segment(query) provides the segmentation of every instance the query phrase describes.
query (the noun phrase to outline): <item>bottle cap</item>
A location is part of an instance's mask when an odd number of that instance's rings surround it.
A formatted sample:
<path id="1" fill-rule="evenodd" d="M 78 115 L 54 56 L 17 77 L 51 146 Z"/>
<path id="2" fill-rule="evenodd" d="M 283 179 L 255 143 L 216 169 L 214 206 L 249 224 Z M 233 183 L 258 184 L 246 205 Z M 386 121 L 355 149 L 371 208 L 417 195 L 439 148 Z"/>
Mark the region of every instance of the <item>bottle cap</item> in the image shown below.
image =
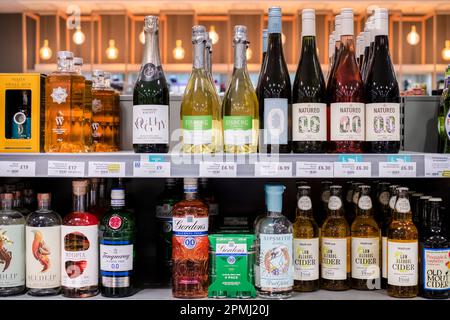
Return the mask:
<path id="1" fill-rule="evenodd" d="M 74 65 L 78 66 L 82 66 L 83 64 L 83 58 L 79 57 L 74 57 L 73 60 Z"/>
<path id="2" fill-rule="evenodd" d="M 409 188 L 407 187 L 399 187 L 397 188 L 398 192 L 408 192 L 409 190 Z"/>
<path id="3" fill-rule="evenodd" d="M 42 201 L 49 201 L 51 198 L 51 194 L 49 193 L 38 193 L 37 195 L 37 199 L 39 202 Z"/>
<path id="4" fill-rule="evenodd" d="M 285 185 L 276 185 L 266 184 L 265 187 L 266 201 L 267 211 L 272 212 L 282 212 L 282 195 L 285 189 Z"/>
<path id="5" fill-rule="evenodd" d="M 431 196 L 423 195 L 425 196 L 421 196 L 420 199 L 421 200 L 428 200 L 432 198 Z"/>
<path id="6" fill-rule="evenodd" d="M 339 13 L 335 18 L 335 42 L 340 41 L 340 37 L 342 32 L 342 23 L 341 16 Z"/>
<path id="7" fill-rule="evenodd" d="M 389 22 L 389 17 L 388 10 L 385 8 L 377 8 L 375 10 L 373 23 L 373 27 L 375 35 L 388 35 Z"/>
<path id="8" fill-rule="evenodd" d="M 115 188 L 111 190 L 111 200 L 124 200 L 125 198 L 125 193 L 124 189 L 119 188 Z"/>
<path id="9" fill-rule="evenodd" d="M 427 200 L 430 202 L 441 202 L 443 201 L 442 198 L 434 197 Z"/>
<path id="10" fill-rule="evenodd" d="M 85 195 L 87 191 L 88 181 L 86 180 L 77 180 L 72 182 L 73 191 L 74 195 L 80 196 Z"/>
<path id="11" fill-rule="evenodd" d="M 196 25 L 192 27 L 192 41 L 195 45 L 195 43 L 200 43 L 206 40 L 206 30 L 205 26 L 201 25 Z"/>
<path id="12" fill-rule="evenodd" d="M 3 193 L 0 195 L 0 199 L 3 200 L 13 200 L 14 197 L 12 193 Z"/>
<path id="13" fill-rule="evenodd" d="M 281 17 L 282 15 L 281 7 L 273 6 L 275 7 L 271 7 L 268 9 L 268 13 L 269 17 Z"/>
<path id="14" fill-rule="evenodd" d="M 60 59 L 73 59 L 74 57 L 74 56 L 73 52 L 67 51 L 58 51 L 57 54 L 57 58 Z"/>
<path id="15" fill-rule="evenodd" d="M 197 178 L 184 178 L 184 185 L 197 185 Z"/>
<path id="16" fill-rule="evenodd" d="M 302 36 L 315 36 L 316 34 L 315 19 L 315 10 L 313 9 L 303 9 L 302 12 Z"/>
<path id="17" fill-rule="evenodd" d="M 104 77 L 105 74 L 103 70 L 98 69 L 94 69 L 92 72 L 93 77 Z"/>
<path id="18" fill-rule="evenodd" d="M 342 27 L 342 31 L 341 35 L 354 35 L 354 20 L 353 9 L 349 8 L 342 8 L 341 11 Z"/>
<path id="19" fill-rule="evenodd" d="M 236 25 L 234 28 L 234 37 L 233 42 L 236 43 L 247 43 L 247 27 L 243 25 Z"/>
<path id="20" fill-rule="evenodd" d="M 156 32 L 158 29 L 158 18 L 157 16 L 149 15 L 144 17 L 144 31 L 149 32 Z"/>

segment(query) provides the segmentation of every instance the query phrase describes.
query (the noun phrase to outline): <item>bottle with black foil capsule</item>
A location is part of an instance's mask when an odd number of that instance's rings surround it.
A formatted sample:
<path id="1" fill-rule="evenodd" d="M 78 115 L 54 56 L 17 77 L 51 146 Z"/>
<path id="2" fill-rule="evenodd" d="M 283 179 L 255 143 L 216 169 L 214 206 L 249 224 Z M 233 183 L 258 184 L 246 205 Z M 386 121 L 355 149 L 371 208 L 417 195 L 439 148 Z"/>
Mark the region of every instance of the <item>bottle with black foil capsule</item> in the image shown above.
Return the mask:
<path id="1" fill-rule="evenodd" d="M 292 148 L 295 153 L 321 153 L 326 151 L 327 131 L 326 93 L 325 82 L 317 54 L 316 44 L 315 13 L 314 9 L 303 9 L 302 14 L 302 45 L 301 54 L 293 86 L 292 125 Z"/>
<path id="2" fill-rule="evenodd" d="M 134 87 L 133 96 L 133 146 L 136 153 L 167 153 L 169 149 L 169 92 L 160 59 L 159 46 L 159 36 L 158 17 L 154 16 L 146 16 L 144 21 L 145 43 L 142 65 Z"/>
<path id="3" fill-rule="evenodd" d="M 111 208 L 102 219 L 99 230 L 100 252 L 100 260 L 101 292 L 103 296 L 110 297 L 125 297 L 133 294 L 134 251 L 135 233 L 135 220 L 133 215 L 125 209 L 125 193 L 124 189 L 111 189 Z"/>
<path id="4" fill-rule="evenodd" d="M 333 48 L 335 49 L 331 49 L 329 50 L 334 50 L 332 62 L 331 67 L 328 74 L 327 81 L 327 95 L 328 99 L 331 99 L 330 95 L 331 93 L 329 89 L 331 85 L 331 82 L 333 78 L 339 58 L 340 53 L 342 48 L 341 45 L 342 23 L 341 19 L 341 15 L 337 15 L 335 18 L 334 25 L 335 23 L 335 29 L 332 34 L 333 34 Z"/>
<path id="5" fill-rule="evenodd" d="M 290 137 L 291 133 L 290 129 L 291 107 L 292 98 L 291 93 L 291 84 L 289 74 L 283 53 L 282 40 L 282 16 L 280 7 L 271 7 L 268 14 L 269 18 L 268 23 L 268 46 L 266 56 L 262 69 L 261 81 L 258 93 L 260 116 L 260 144 L 259 152 L 264 153 L 291 153 L 291 148 Z"/>

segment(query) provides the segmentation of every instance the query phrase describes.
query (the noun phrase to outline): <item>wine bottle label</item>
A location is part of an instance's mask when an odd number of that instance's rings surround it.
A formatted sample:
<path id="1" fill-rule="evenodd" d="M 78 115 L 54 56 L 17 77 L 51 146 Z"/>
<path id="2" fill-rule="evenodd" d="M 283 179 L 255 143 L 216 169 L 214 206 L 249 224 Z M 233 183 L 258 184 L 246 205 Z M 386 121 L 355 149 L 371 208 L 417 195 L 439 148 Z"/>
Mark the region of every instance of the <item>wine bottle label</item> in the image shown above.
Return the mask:
<path id="1" fill-rule="evenodd" d="M 160 219 L 172 219 L 172 207 L 171 205 L 166 203 L 166 204 L 156 206 L 156 217 Z"/>
<path id="2" fill-rule="evenodd" d="M 388 259 L 387 252 L 387 237 L 383 236 L 385 237 L 382 237 L 382 260 L 381 258 L 382 266 L 382 277 L 386 279 L 387 279 L 387 268 L 388 264 L 387 257 Z"/>
<path id="3" fill-rule="evenodd" d="M 410 203 L 408 199 L 406 198 L 400 198 L 396 201 L 395 206 L 395 210 L 400 213 L 407 213 L 411 211 Z"/>
<path id="4" fill-rule="evenodd" d="M 208 208 L 209 206 L 209 216 L 217 216 L 219 213 L 219 207 L 217 203 L 209 203 Z"/>
<path id="5" fill-rule="evenodd" d="M 450 248 L 441 248 L 437 249 L 429 248 L 424 248 L 422 257 L 423 265 L 423 281 L 424 289 L 428 290 L 441 291 L 446 291 L 450 290 L 450 278 L 449 274 L 450 260 Z"/>
<path id="6" fill-rule="evenodd" d="M 445 122 L 444 127 L 445 125 L 445 131 L 447 135 L 447 138 L 450 139 L 450 108 L 449 110 L 445 117 Z"/>
<path id="7" fill-rule="evenodd" d="M 292 110 L 293 114 L 292 119 L 292 135 L 293 141 L 327 141 L 327 127 L 326 108 L 326 104 L 322 103 L 297 103 L 293 105 Z"/>
<path id="8" fill-rule="evenodd" d="M 1 251 L 0 260 L 0 287 L 13 287 L 25 285 L 25 229 L 24 225 L 0 225 L 0 253 Z"/>
<path id="9" fill-rule="evenodd" d="M 224 132 L 224 139 L 225 145 L 235 145 L 240 146 L 252 143 L 252 122 L 253 120 L 251 116 L 223 116 Z"/>
<path id="10" fill-rule="evenodd" d="M 199 145 L 208 144 L 212 144 L 212 116 L 211 115 L 207 116 L 182 116 L 183 142 L 185 144 Z"/>
<path id="11" fill-rule="evenodd" d="M 400 103 L 371 103 L 366 105 L 366 141 L 400 141 Z"/>
<path id="12" fill-rule="evenodd" d="M 372 208 L 372 202 L 370 197 L 368 196 L 361 196 L 358 201 L 358 207 L 362 210 L 368 210 Z"/>
<path id="13" fill-rule="evenodd" d="M 27 288 L 41 289 L 50 288 L 55 288 L 60 287 L 61 283 L 61 226 L 41 227 L 36 227 L 26 226 L 26 284 Z"/>
<path id="14" fill-rule="evenodd" d="M 334 141 L 365 141 L 365 107 L 364 103 L 348 102 L 350 103 L 331 103 L 331 140 Z"/>
<path id="15" fill-rule="evenodd" d="M 293 284 L 293 261 L 292 250 L 293 238 L 292 234 L 260 234 L 260 254 L 259 258 L 260 262 L 260 282 L 261 290 L 275 292 L 288 290 L 292 288 Z"/>
<path id="16" fill-rule="evenodd" d="M 311 197 L 305 196 L 301 196 L 303 197 L 300 197 L 297 204 L 298 204 L 298 208 L 301 210 L 311 210 L 312 208 L 312 202 L 310 198 Z"/>
<path id="17" fill-rule="evenodd" d="M 63 286 L 71 288 L 78 288 L 90 286 L 98 286 L 98 225 L 84 226 L 67 226 L 63 225 L 61 228 L 61 245 L 62 249 L 61 264 L 61 277 Z"/>
<path id="18" fill-rule="evenodd" d="M 349 239 L 345 238 L 332 238 L 322 237 L 321 256 L 321 270 L 322 278 L 330 280 L 347 280 L 347 251 Z"/>
<path id="19" fill-rule="evenodd" d="M 405 241 L 388 239 L 387 249 L 388 261 L 388 284 L 395 286 L 416 286 L 418 283 L 418 244 L 417 240 L 413 241 Z"/>
<path id="20" fill-rule="evenodd" d="M 286 144 L 288 143 L 288 99 L 282 98 L 264 98 L 264 131 L 263 135 L 264 139 L 264 144 L 269 144 L 273 145 Z"/>
<path id="21" fill-rule="evenodd" d="M 319 279 L 319 238 L 312 238 L 308 239 L 294 239 L 294 280 L 308 281 L 315 280 Z"/>
<path id="22" fill-rule="evenodd" d="M 169 144 L 169 106 L 165 105 L 133 105 L 133 144 Z"/>
<path id="23" fill-rule="evenodd" d="M 129 241 L 108 240 L 104 239 L 100 243 L 100 272 L 102 279 L 102 285 L 108 287 L 128 287 L 130 284 L 130 276 L 133 269 L 133 244 Z M 121 281 L 114 281 L 113 278 L 120 278 Z"/>
<path id="24" fill-rule="evenodd" d="M 379 244 L 380 240 L 378 237 L 368 238 L 352 237 L 352 266 L 351 270 L 352 274 L 352 278 L 359 279 L 378 279 L 380 276 L 380 251 Z"/>
<path id="25" fill-rule="evenodd" d="M 379 201 L 382 205 L 387 206 L 389 203 L 390 197 L 389 192 L 386 191 L 382 192 L 379 196 Z"/>
<path id="26" fill-rule="evenodd" d="M 342 207 L 342 203 L 341 199 L 337 196 L 330 196 L 328 203 L 328 208 L 331 210 L 338 210 Z"/>

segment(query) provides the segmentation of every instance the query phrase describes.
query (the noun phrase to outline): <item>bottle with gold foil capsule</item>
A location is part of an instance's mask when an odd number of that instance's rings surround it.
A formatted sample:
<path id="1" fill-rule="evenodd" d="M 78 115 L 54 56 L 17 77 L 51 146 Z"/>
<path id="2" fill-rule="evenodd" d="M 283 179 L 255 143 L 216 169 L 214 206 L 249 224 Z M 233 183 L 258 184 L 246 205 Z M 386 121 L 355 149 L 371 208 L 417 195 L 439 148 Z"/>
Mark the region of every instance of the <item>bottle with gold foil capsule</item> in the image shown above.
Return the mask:
<path id="1" fill-rule="evenodd" d="M 397 185 L 389 185 L 389 196 L 388 207 L 382 223 L 381 229 L 382 239 L 382 255 L 381 259 L 382 267 L 382 272 L 381 285 L 383 289 L 387 289 L 387 268 L 388 264 L 387 263 L 388 258 L 387 253 L 387 246 L 388 232 L 390 224 L 391 223 L 398 192 L 397 189 L 400 187 Z"/>
<path id="2" fill-rule="evenodd" d="M 48 193 L 41 193 L 37 195 L 38 203 L 38 209 L 27 217 L 26 222 L 26 286 L 28 290 L 28 294 L 35 296 L 43 296 L 56 295 L 60 293 L 61 287 L 61 219 L 60 215 L 51 209 L 51 195 Z"/>
<path id="3" fill-rule="evenodd" d="M 105 85 L 106 89 L 112 90 L 114 93 L 114 100 L 112 106 L 112 114 L 113 118 L 112 123 L 112 133 L 113 137 L 112 138 L 113 142 L 112 143 L 112 147 L 111 151 L 119 151 L 120 139 L 120 93 L 115 89 L 111 85 L 111 72 L 104 72 L 104 77 Z"/>
<path id="4" fill-rule="evenodd" d="M 302 292 L 311 292 L 319 289 L 319 228 L 313 216 L 313 211 L 311 197 L 311 188 L 308 186 L 299 186 L 298 191 L 296 217 L 293 227 L 294 239 L 293 251 L 294 261 L 294 290 Z"/>
<path id="5" fill-rule="evenodd" d="M 351 268 L 350 257 L 350 228 L 344 216 L 344 212 L 342 198 L 342 187 L 337 185 L 330 186 L 330 197 L 328 205 L 328 215 L 321 229 L 321 286 L 323 289 L 337 291 L 350 289 L 349 281 Z"/>
<path id="6" fill-rule="evenodd" d="M 412 215 L 410 203 L 408 197 L 408 188 L 400 187 L 398 190 L 398 194 L 392 219 L 388 232 L 387 254 L 388 258 L 388 267 L 387 272 L 388 278 L 387 291 L 390 296 L 407 298 L 416 297 L 418 294 L 418 232 L 412 220 Z"/>
<path id="7" fill-rule="evenodd" d="M 57 70 L 48 75 L 45 81 L 45 144 L 44 148 L 45 152 L 70 152 L 74 153 L 86 151 L 84 137 L 84 106 L 83 102 L 85 91 L 85 78 L 81 75 L 77 74 L 73 69 L 73 53 L 68 51 L 59 51 L 57 54 Z"/>
<path id="8" fill-rule="evenodd" d="M 351 257 L 352 264 L 351 269 L 351 284 L 352 288 L 360 290 L 367 290 L 380 289 L 380 239 L 381 234 L 377 223 L 374 218 L 371 194 L 371 187 L 367 185 L 361 185 L 359 188 L 360 195 L 358 200 L 356 216 L 351 228 L 351 234 L 352 238 L 351 249 L 352 252 Z"/>

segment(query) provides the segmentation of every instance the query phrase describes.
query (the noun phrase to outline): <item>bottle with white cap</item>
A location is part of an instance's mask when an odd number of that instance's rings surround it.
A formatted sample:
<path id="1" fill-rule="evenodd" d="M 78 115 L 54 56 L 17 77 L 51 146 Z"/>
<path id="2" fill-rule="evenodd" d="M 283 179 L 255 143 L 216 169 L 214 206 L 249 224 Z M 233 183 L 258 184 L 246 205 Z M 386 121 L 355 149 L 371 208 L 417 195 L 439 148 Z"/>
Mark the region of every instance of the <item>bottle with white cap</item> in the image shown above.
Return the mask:
<path id="1" fill-rule="evenodd" d="M 333 32 L 334 44 L 334 48 L 329 50 L 334 50 L 333 57 L 333 63 L 330 68 L 328 75 L 327 84 L 327 90 L 328 90 L 327 95 L 329 95 L 330 94 L 329 89 L 331 84 L 331 80 L 335 71 L 337 62 L 338 62 L 340 50 L 341 50 L 341 41 L 342 25 L 341 16 L 339 13 L 335 18 L 335 29 Z"/>
<path id="2" fill-rule="evenodd" d="M 367 21 L 363 32 L 363 41 L 364 45 L 363 54 L 363 60 L 360 69 L 361 74 L 362 74 L 364 69 L 365 69 L 368 62 L 369 57 L 370 45 L 370 33 L 368 27 L 368 23 Z"/>
<path id="3" fill-rule="evenodd" d="M 371 62 L 373 57 L 374 45 L 374 38 L 375 40 L 374 32 L 375 24 L 374 17 L 373 15 L 368 18 L 367 25 L 367 39 L 366 39 L 368 47 L 369 47 L 368 54 L 364 67 L 361 72 L 362 77 L 364 82 L 364 80 L 365 80 L 370 67 Z"/>

